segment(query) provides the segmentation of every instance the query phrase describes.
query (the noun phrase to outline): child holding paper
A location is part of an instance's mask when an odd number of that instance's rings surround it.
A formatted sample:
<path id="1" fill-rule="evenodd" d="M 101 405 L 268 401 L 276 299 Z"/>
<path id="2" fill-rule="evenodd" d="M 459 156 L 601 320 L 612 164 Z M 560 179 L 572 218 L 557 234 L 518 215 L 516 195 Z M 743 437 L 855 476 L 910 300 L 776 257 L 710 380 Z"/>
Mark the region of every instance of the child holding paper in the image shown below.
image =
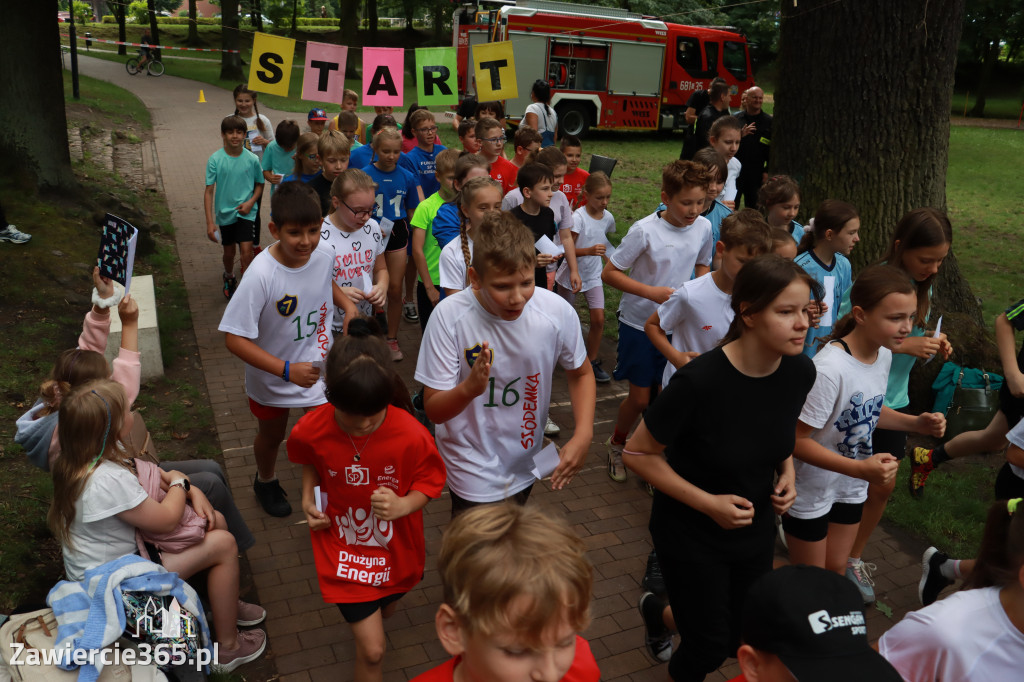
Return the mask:
<path id="1" fill-rule="evenodd" d="M 555 215 L 549 204 L 553 195 L 553 174 L 550 168 L 540 163 L 528 163 L 517 173 L 517 182 L 523 197 L 523 203 L 511 209 L 511 214 L 532 231 L 535 242 L 544 237 L 552 241 L 557 231 Z M 547 289 L 546 267 L 558 258 L 550 253 L 538 252 L 534 276 L 536 284 L 543 288 Z"/>
<path id="2" fill-rule="evenodd" d="M 390 350 L 369 321 L 357 320 L 349 324 L 348 335 L 337 342 L 327 357 L 325 391 L 328 403 L 306 414 L 292 430 L 287 445 L 289 459 L 303 466 L 302 505 L 309 528 L 323 601 L 336 604 L 345 620 L 351 625 L 356 645 L 353 680 L 380 680 L 386 642 L 382 619 L 393 614 L 398 600 L 421 580 L 426 562 L 422 507 L 442 493 L 446 471 L 430 433 L 412 416 L 407 389 L 392 368 Z"/>

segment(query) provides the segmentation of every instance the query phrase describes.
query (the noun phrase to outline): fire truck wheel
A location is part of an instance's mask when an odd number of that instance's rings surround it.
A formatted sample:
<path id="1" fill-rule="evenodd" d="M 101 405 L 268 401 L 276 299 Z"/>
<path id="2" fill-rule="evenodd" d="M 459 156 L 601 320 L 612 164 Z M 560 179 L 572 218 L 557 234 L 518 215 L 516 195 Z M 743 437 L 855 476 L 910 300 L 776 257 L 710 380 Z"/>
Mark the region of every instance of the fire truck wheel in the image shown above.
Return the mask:
<path id="1" fill-rule="evenodd" d="M 592 105 L 581 102 L 563 102 L 556 107 L 556 113 L 558 117 L 558 124 L 562 135 L 574 135 L 578 137 L 584 137 L 592 124 Z"/>

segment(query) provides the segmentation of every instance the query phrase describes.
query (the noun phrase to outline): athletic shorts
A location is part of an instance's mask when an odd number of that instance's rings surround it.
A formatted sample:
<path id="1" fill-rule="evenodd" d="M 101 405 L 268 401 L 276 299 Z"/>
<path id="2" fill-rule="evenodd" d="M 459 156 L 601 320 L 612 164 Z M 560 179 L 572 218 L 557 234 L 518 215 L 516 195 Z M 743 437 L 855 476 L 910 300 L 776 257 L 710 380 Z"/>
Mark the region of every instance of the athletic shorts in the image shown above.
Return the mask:
<path id="1" fill-rule="evenodd" d="M 500 504 L 504 502 L 511 502 L 520 506 L 525 506 L 532 491 L 533 484 L 514 494 L 505 500 L 497 500 L 489 502 L 477 502 L 468 500 L 449 490 L 451 501 L 451 518 L 453 518 L 461 513 L 473 508 L 490 504 Z"/>
<path id="2" fill-rule="evenodd" d="M 616 380 L 627 380 L 632 384 L 642 388 L 648 388 L 654 385 L 660 385 L 667 360 L 654 346 L 645 333 L 620 322 L 618 328 L 617 362 L 612 374 Z"/>
<path id="3" fill-rule="evenodd" d="M 1000 408 L 1007 420 L 1007 426 L 1011 429 L 1019 423 L 1024 413 L 1024 398 L 1018 398 L 1013 396 L 1008 386 L 1007 382 L 1004 381 L 999 391 Z"/>
<path id="4" fill-rule="evenodd" d="M 592 310 L 597 309 L 604 310 L 604 290 L 603 286 L 599 285 L 588 290 L 580 292 L 586 299 L 588 309 Z M 577 293 L 573 293 L 571 288 L 563 287 L 559 284 L 556 291 L 568 302 L 575 307 Z"/>
<path id="5" fill-rule="evenodd" d="M 1008 463 L 1004 463 L 997 476 L 994 487 L 995 499 L 1000 500 L 1006 500 L 1024 497 L 1024 479 L 1016 475 Z"/>
<path id="6" fill-rule="evenodd" d="M 405 593 L 398 593 L 383 597 L 380 599 L 366 602 L 356 603 L 341 603 L 337 605 L 343 617 L 348 624 L 359 622 L 369 617 L 378 611 L 397 601 L 403 597 Z"/>
<path id="7" fill-rule="evenodd" d="M 251 413 L 260 421 L 270 421 L 288 414 L 290 408 L 282 407 L 275 407 L 263 405 L 248 397 L 248 401 Z"/>
<path id="8" fill-rule="evenodd" d="M 252 243 L 255 236 L 255 225 L 253 221 L 239 219 L 235 222 L 228 225 L 219 226 L 222 245 L 227 246 L 247 242 Z"/>
<path id="9" fill-rule="evenodd" d="M 900 461 L 905 457 L 906 453 L 907 434 L 903 431 L 899 431 L 877 428 L 872 433 L 872 452 L 877 453 L 890 453 Z M 895 410 L 904 414 L 911 414 L 908 406 Z"/>
<path id="10" fill-rule="evenodd" d="M 405 251 L 410 242 L 409 235 L 409 228 L 406 219 L 395 220 L 393 228 L 386 247 L 386 253 L 390 253 L 400 251 Z"/>
<path id="11" fill-rule="evenodd" d="M 826 539 L 829 524 L 850 525 L 858 524 L 861 520 L 864 503 L 833 503 L 829 512 L 823 516 L 812 519 L 799 519 L 791 516 L 787 513 L 782 516 L 783 531 L 804 542 L 816 542 Z"/>

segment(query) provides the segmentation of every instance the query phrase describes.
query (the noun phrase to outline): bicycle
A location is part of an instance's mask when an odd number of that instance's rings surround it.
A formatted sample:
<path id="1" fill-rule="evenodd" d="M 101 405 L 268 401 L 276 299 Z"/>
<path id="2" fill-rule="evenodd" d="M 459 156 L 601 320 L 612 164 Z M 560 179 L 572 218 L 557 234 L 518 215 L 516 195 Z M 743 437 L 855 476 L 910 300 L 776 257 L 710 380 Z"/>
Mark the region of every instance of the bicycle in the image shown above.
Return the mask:
<path id="1" fill-rule="evenodd" d="M 163 75 L 165 68 L 162 62 L 151 56 L 148 61 L 140 68 L 138 57 L 132 57 L 126 61 L 126 69 L 129 74 L 134 75 L 140 72 L 141 68 L 145 68 L 148 75 L 157 77 Z"/>

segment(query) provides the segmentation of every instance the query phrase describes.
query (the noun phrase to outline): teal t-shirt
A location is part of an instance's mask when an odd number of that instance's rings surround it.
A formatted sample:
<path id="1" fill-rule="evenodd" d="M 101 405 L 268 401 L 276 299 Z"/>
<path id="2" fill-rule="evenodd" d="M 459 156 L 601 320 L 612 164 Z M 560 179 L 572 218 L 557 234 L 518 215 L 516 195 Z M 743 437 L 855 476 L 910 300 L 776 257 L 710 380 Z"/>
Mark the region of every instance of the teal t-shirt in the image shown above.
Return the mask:
<path id="1" fill-rule="evenodd" d="M 238 206 L 253 197 L 255 184 L 265 184 L 259 159 L 253 152 L 243 149 L 238 157 L 232 157 L 222 148 L 212 154 L 208 161 L 206 173 L 206 185 L 216 185 L 214 200 L 214 213 L 216 225 L 231 225 L 240 218 L 251 221 L 255 219 L 254 210 L 245 216 L 240 216 L 237 211 Z"/>
<path id="2" fill-rule="evenodd" d="M 287 176 L 293 171 L 295 162 L 293 158 L 294 150 L 285 150 L 280 147 L 275 139 L 265 148 L 262 160 L 262 169 L 282 176 Z M 271 194 L 276 189 L 276 185 L 271 185 Z"/>
<path id="3" fill-rule="evenodd" d="M 439 286 L 439 260 L 441 249 L 432 233 L 432 225 L 438 210 L 444 202 L 439 192 L 435 192 L 417 206 L 410 224 L 415 228 L 426 230 L 426 235 L 423 250 L 431 279 L 435 287 Z"/>
<path id="4" fill-rule="evenodd" d="M 905 407 L 909 404 L 908 386 L 909 382 L 909 375 L 918 357 L 911 355 L 893 352 L 892 359 L 884 403 L 885 406 L 895 410 Z M 837 320 L 848 313 L 852 308 L 850 297 L 851 286 L 846 292 L 839 307 Z M 912 327 L 909 337 L 920 337 L 925 335 L 925 329 L 916 323 Z M 932 292 L 930 288 L 928 295 L 930 300 Z"/>

